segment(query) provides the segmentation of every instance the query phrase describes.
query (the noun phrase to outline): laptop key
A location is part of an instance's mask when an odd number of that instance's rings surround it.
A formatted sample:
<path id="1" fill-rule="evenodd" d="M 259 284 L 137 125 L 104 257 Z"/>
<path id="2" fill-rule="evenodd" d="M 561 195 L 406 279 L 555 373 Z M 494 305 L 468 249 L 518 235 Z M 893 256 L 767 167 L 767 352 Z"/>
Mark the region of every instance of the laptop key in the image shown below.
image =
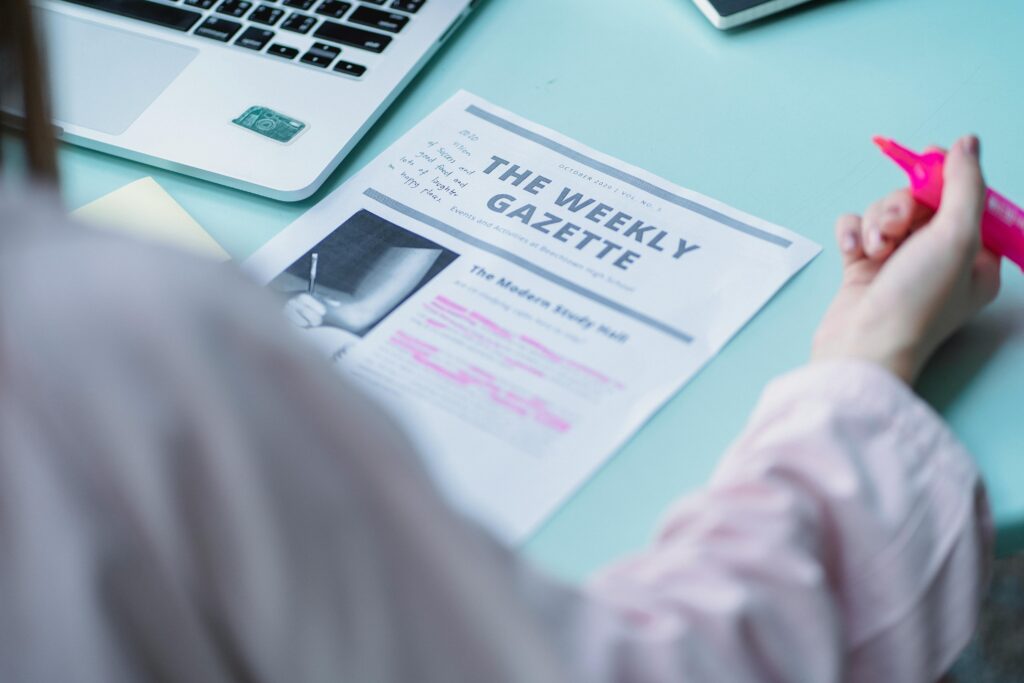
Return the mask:
<path id="1" fill-rule="evenodd" d="M 316 10 L 316 13 L 330 17 L 335 19 L 339 19 L 352 7 L 351 3 L 345 2 L 338 0 L 324 0 Z"/>
<path id="2" fill-rule="evenodd" d="M 388 36 L 325 20 L 313 35 L 318 38 L 378 53 L 382 53 L 393 39 Z"/>
<path id="3" fill-rule="evenodd" d="M 273 44 L 267 49 L 267 54 L 287 59 L 293 59 L 299 54 L 299 50 L 295 48 L 278 44 Z"/>
<path id="4" fill-rule="evenodd" d="M 259 5 L 252 13 L 249 17 L 250 21 L 270 26 L 276 25 L 285 12 L 280 8 L 267 5 Z"/>
<path id="5" fill-rule="evenodd" d="M 360 24 L 386 31 L 397 33 L 402 30 L 409 20 L 407 16 L 395 13 L 387 12 L 365 6 L 361 6 L 347 19 L 353 23 Z"/>
<path id="6" fill-rule="evenodd" d="M 283 4 L 287 7 L 303 10 L 308 10 L 312 7 L 316 0 L 284 0 Z"/>
<path id="7" fill-rule="evenodd" d="M 395 0 L 390 7 L 394 9 L 410 13 L 417 13 L 425 3 L 425 0 Z"/>
<path id="8" fill-rule="evenodd" d="M 215 4 L 216 0 L 184 0 L 185 4 L 199 8 L 204 10 L 209 9 Z"/>
<path id="9" fill-rule="evenodd" d="M 339 60 L 335 65 L 333 70 L 336 72 L 351 76 L 358 78 L 363 76 L 367 70 L 365 66 L 341 60 Z"/>
<path id="10" fill-rule="evenodd" d="M 236 45 L 258 51 L 262 50 L 274 36 L 274 32 L 256 27 L 248 27 L 235 42 Z"/>
<path id="11" fill-rule="evenodd" d="M 241 24 L 237 22 L 210 16 L 195 30 L 194 34 L 223 42 L 229 41 L 241 28 Z"/>
<path id="12" fill-rule="evenodd" d="M 189 31 L 201 17 L 201 13 L 144 0 L 69 0 L 76 4 L 122 16 L 139 20 L 180 31 Z"/>
<path id="13" fill-rule="evenodd" d="M 252 3 L 247 0 L 225 0 L 217 7 L 216 12 L 238 18 L 243 16 L 251 7 Z"/>
<path id="14" fill-rule="evenodd" d="M 282 29 L 291 31 L 302 34 L 307 34 L 316 22 L 316 19 L 313 17 L 296 13 L 292 13 L 284 22 L 281 26 Z"/>
<path id="15" fill-rule="evenodd" d="M 325 68 L 340 54 L 341 50 L 336 47 L 322 43 L 314 43 L 307 53 L 302 56 L 301 61 L 304 63 L 320 67 Z"/>

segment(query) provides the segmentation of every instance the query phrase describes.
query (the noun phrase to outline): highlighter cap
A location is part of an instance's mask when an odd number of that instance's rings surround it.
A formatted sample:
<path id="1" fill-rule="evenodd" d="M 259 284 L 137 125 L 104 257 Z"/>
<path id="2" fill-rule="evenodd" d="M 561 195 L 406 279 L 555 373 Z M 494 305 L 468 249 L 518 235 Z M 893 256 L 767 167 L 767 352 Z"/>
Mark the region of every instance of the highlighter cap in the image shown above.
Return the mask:
<path id="1" fill-rule="evenodd" d="M 910 175 L 914 173 L 915 169 L 920 163 L 921 157 L 912 151 L 889 138 L 876 135 L 872 139 L 875 144 L 881 149 L 881 151 L 892 159 Z"/>
<path id="2" fill-rule="evenodd" d="M 872 140 L 881 150 L 906 172 L 910 180 L 912 192 L 916 199 L 936 210 L 941 200 L 943 181 L 943 168 L 946 155 L 940 151 L 931 151 L 924 154 L 919 154 L 886 137 L 876 135 Z"/>

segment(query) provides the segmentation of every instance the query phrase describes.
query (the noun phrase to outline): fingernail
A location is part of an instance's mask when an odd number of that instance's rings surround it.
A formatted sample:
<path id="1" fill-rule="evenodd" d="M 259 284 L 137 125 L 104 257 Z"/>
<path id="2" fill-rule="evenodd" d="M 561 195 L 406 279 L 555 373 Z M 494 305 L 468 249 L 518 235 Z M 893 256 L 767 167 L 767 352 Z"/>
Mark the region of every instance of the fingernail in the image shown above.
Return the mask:
<path id="1" fill-rule="evenodd" d="M 873 214 L 864 218 L 861 227 L 862 233 L 860 237 L 865 246 L 869 240 L 869 235 L 873 232 L 879 232 L 882 216 L 877 214 Z"/>
<path id="2" fill-rule="evenodd" d="M 980 157 L 980 141 L 975 135 L 969 135 L 962 138 L 957 142 L 962 152 L 971 157 L 976 159 Z"/>
<path id="3" fill-rule="evenodd" d="M 855 232 L 847 232 L 842 238 L 840 246 L 843 252 L 849 254 L 855 252 L 857 248 L 858 242 L 857 236 Z"/>
<path id="4" fill-rule="evenodd" d="M 872 229 L 866 234 L 865 243 L 866 249 L 870 254 L 880 250 L 883 242 L 881 232 L 876 229 Z"/>
<path id="5" fill-rule="evenodd" d="M 968 150 L 969 154 L 975 158 L 980 158 L 980 139 L 974 135 L 970 135 L 968 138 Z"/>

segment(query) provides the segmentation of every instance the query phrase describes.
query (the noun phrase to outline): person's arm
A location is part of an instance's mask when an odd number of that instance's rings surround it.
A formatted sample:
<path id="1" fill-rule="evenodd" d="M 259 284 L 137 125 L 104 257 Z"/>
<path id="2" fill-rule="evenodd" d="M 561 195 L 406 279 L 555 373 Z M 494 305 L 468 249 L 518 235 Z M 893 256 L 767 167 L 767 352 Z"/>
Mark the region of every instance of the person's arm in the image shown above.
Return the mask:
<path id="1" fill-rule="evenodd" d="M 442 253 L 439 249 L 400 247 L 389 247 L 371 268 L 353 293 L 331 291 L 329 295 L 315 294 L 297 290 L 285 305 L 285 315 L 294 325 L 305 329 L 329 325 L 358 333 L 377 321 L 409 295 L 430 270 Z M 286 272 L 284 276 L 294 285 L 300 279 Z"/>
<path id="2" fill-rule="evenodd" d="M 376 322 L 379 318 L 405 298 L 430 270 L 442 252 L 438 249 L 399 247 L 390 247 L 373 266 L 351 295 L 335 294 L 327 302 L 324 321 L 357 332 Z"/>
<path id="3" fill-rule="evenodd" d="M 848 361 L 814 364 L 775 382 L 766 392 L 745 431 L 722 462 L 711 484 L 674 508 L 653 546 L 633 559 L 603 573 L 590 587 L 590 598 L 615 610 L 603 625 L 582 619 L 570 628 L 593 639 L 582 648 L 591 665 L 603 662 L 600 681 L 935 681 L 946 671 L 973 632 L 992 538 L 983 489 L 968 456 L 937 415 L 894 376 L 870 363 Z"/>
<path id="4" fill-rule="evenodd" d="M 591 609 L 546 609 L 567 646 L 575 642 L 593 681 L 934 681 L 945 671 L 973 632 L 991 550 L 991 525 L 982 485 L 968 456 L 944 424 L 908 387 L 937 346 L 997 294 L 999 259 L 981 248 L 979 226 L 984 194 L 976 138 L 964 138 L 948 154 L 943 206 L 935 216 L 915 205 L 908 192 L 897 193 L 873 205 L 864 217 L 845 216 L 836 227 L 844 257 L 844 281 L 815 341 L 815 363 L 771 385 L 747 427 L 705 490 L 681 502 L 653 547 L 635 559 L 605 573 L 590 590 L 595 602 L 614 607 L 612 615 Z"/>

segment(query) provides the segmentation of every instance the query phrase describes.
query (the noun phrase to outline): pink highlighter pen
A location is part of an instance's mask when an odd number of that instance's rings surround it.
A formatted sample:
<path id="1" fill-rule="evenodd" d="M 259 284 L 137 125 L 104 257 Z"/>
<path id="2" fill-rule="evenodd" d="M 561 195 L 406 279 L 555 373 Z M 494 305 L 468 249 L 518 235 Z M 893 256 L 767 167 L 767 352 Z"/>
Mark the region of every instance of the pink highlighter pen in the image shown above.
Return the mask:
<path id="1" fill-rule="evenodd" d="M 1011 260 L 1024 270 L 1024 211 L 997 192 L 988 189 L 986 203 L 981 226 L 983 244 L 990 250 Z M 906 171 L 911 181 L 911 191 L 916 200 L 936 211 L 939 207 L 942 194 L 945 153 L 936 151 L 918 154 L 887 138 L 877 136 L 872 139 L 882 151 Z"/>

